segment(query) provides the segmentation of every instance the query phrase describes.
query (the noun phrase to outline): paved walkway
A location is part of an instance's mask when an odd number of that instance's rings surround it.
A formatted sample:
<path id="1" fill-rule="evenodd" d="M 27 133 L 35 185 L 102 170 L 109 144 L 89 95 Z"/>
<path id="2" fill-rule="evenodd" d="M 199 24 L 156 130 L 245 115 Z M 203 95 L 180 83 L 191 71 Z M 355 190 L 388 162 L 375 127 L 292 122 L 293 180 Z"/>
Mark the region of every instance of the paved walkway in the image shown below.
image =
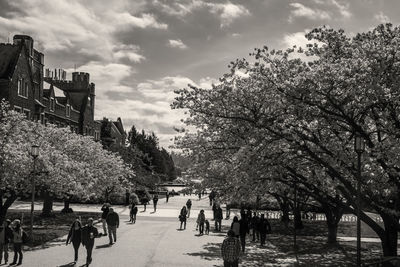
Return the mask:
<path id="1" fill-rule="evenodd" d="M 143 267 L 156 267 L 183 266 L 188 267 L 219 266 L 223 266 L 220 254 L 220 246 L 226 234 L 210 232 L 210 235 L 198 236 L 195 230 L 195 218 L 199 209 L 206 209 L 206 217 L 211 218 L 207 198 L 200 201 L 192 199 L 193 203 L 192 218 L 188 219 L 187 230 L 179 231 L 179 224 L 178 217 L 179 211 L 186 201 L 188 197 L 172 197 L 168 203 L 161 199 L 156 213 L 152 213 L 153 207 L 149 205 L 147 211 L 138 214 L 137 223 L 133 224 L 128 223 L 128 211 L 126 207 L 117 206 L 116 211 L 120 213 L 121 223 L 118 233 L 118 241 L 112 246 L 108 246 L 108 237 L 102 237 L 96 240 L 95 248 L 93 252 L 93 262 L 90 266 L 103 267 L 122 267 L 126 266 Z M 65 236 L 59 241 L 48 244 L 48 248 L 37 248 L 32 251 L 25 252 L 23 266 L 38 267 L 56 266 L 63 267 L 72 267 L 73 249 L 71 245 L 65 246 Z M 269 242 L 265 248 L 259 248 L 258 244 L 250 243 L 246 253 L 242 258 L 241 266 L 292 266 L 295 259 L 291 256 L 281 252 Z M 79 211 L 99 211 L 100 206 L 88 205 L 72 205 L 73 209 Z M 84 266 L 85 258 L 85 251 L 81 247 L 77 266 Z M 27 204 L 23 203 L 16 203 L 13 208 L 25 209 Z M 231 221 L 223 220 L 223 230 L 227 230 Z M 265 263 L 272 255 L 274 259 L 272 263 Z M 60 210 L 62 206 L 57 204 L 54 210 Z"/>

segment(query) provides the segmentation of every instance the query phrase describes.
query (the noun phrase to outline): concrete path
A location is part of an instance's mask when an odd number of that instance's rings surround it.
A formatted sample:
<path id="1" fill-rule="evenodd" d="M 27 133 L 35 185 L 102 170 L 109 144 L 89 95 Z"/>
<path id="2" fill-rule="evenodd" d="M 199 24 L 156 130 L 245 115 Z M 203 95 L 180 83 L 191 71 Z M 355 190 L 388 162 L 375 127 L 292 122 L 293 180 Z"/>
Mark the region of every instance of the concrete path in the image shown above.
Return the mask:
<path id="1" fill-rule="evenodd" d="M 152 213 L 153 209 L 149 204 L 147 211 L 138 214 L 137 223 L 133 224 L 128 223 L 128 210 L 124 207 L 116 207 L 116 211 L 120 214 L 121 223 L 117 233 L 118 237 L 117 241 L 113 246 L 108 246 L 108 237 L 103 237 L 96 239 L 95 248 L 93 252 L 93 262 L 90 266 L 101 267 L 122 267 L 126 266 L 133 267 L 165 267 L 180 266 L 185 267 L 224 266 L 220 255 L 220 246 L 232 221 L 223 220 L 223 233 L 210 233 L 209 235 L 197 236 L 195 218 L 200 209 L 206 209 L 206 218 L 211 219 L 207 198 L 200 201 L 193 200 L 192 216 L 188 221 L 186 230 L 180 232 L 178 217 L 179 211 L 186 201 L 188 197 L 174 197 L 166 204 L 164 199 L 159 201 L 159 206 L 156 213 Z M 38 248 L 24 253 L 24 262 L 22 266 L 39 267 L 55 266 L 64 267 L 72 267 L 73 249 L 71 245 L 65 246 L 65 236 L 59 241 L 48 244 L 48 248 Z M 293 257 L 281 252 L 268 241 L 266 248 L 259 248 L 258 244 L 251 243 L 242 258 L 241 266 L 291 266 L 295 260 Z M 71 205 L 74 210 L 98 211 L 100 206 L 86 205 Z M 77 266 L 84 266 L 85 260 L 85 250 L 81 247 Z M 25 209 L 25 203 L 17 203 L 13 208 Z M 266 263 L 271 255 L 274 255 L 274 263 Z M 56 205 L 55 210 L 61 209 Z M 102 232 L 100 225 L 96 225 Z"/>

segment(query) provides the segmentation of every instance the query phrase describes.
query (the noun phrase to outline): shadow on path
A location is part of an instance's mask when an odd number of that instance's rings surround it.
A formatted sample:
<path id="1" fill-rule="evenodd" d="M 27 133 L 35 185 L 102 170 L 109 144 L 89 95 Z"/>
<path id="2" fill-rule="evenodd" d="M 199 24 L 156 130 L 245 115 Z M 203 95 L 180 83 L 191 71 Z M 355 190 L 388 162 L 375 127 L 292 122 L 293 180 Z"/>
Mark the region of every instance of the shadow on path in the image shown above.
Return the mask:
<path id="1" fill-rule="evenodd" d="M 63 265 L 57 266 L 60 267 L 73 267 L 77 265 L 73 262 L 71 262 Z"/>

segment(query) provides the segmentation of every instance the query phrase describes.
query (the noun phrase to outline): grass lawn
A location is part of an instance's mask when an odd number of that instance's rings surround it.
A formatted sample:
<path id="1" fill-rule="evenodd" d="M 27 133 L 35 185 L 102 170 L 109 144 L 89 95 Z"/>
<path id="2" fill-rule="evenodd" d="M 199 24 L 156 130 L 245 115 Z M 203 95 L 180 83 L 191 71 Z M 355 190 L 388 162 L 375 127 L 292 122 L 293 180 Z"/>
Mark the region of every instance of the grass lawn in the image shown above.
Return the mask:
<path id="1" fill-rule="evenodd" d="M 99 212 L 76 212 L 67 214 L 63 214 L 59 212 L 54 213 L 55 216 L 46 218 L 40 216 L 41 211 L 34 212 L 33 240 L 34 238 L 33 246 L 43 245 L 47 242 L 68 234 L 68 232 L 73 221 L 78 217 L 80 217 L 84 225 L 86 223 L 87 219 L 91 217 L 95 220 L 99 219 L 102 214 Z M 30 211 L 12 210 L 12 209 L 7 212 L 7 219 L 12 219 L 10 220 L 18 219 L 22 220 L 23 229 L 29 234 L 30 228 Z"/>

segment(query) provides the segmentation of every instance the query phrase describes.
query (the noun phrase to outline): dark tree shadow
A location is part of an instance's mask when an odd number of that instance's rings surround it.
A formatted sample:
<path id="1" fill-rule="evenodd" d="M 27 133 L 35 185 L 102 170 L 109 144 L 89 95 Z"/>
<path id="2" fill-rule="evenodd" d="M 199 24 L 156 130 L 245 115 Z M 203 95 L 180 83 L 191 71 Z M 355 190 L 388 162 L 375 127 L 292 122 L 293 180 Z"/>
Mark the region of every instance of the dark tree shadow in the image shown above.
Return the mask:
<path id="1" fill-rule="evenodd" d="M 75 265 L 75 263 L 73 262 L 68 263 L 63 265 L 57 266 L 60 267 L 74 267 Z"/>
<path id="2" fill-rule="evenodd" d="M 103 244 L 105 245 L 99 245 L 95 247 L 97 249 L 108 248 L 112 246 L 113 245 L 107 244 Z"/>

